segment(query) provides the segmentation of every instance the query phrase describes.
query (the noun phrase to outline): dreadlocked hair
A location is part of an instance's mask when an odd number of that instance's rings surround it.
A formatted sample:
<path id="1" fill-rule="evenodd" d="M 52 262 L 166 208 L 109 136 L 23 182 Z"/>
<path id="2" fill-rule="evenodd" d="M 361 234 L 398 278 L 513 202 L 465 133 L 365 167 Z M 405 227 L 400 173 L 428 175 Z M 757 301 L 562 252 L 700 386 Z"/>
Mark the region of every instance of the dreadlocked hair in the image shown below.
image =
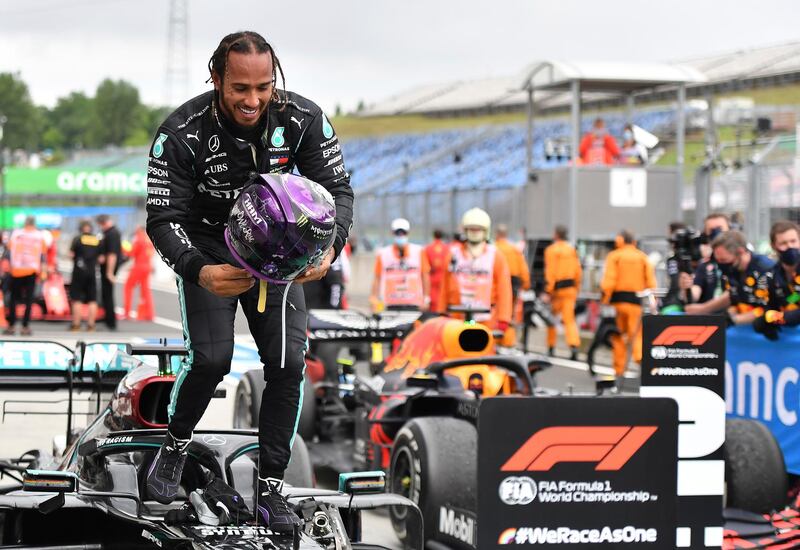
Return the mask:
<path id="1" fill-rule="evenodd" d="M 272 78 L 273 88 L 270 102 L 282 103 L 281 110 L 285 105 L 285 93 L 286 87 L 284 74 L 280 62 L 271 45 L 258 33 L 251 31 L 242 31 L 233 33 L 224 37 L 212 55 L 208 63 L 208 68 L 211 75 L 215 73 L 219 76 L 221 82 L 224 82 L 227 71 L 227 65 L 228 55 L 231 51 L 246 54 L 254 53 L 259 54 L 269 54 L 273 64 Z M 277 75 L 280 75 L 284 97 L 282 98 L 278 92 Z"/>

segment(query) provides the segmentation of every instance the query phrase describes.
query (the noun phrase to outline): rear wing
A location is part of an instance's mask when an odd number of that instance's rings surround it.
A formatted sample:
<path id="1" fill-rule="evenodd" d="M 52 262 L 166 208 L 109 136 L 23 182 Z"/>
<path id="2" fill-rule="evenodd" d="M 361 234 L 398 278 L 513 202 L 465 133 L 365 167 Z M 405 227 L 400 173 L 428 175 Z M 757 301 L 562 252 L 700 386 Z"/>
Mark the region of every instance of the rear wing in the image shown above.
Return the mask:
<path id="1" fill-rule="evenodd" d="M 309 340 L 326 341 L 373 342 L 388 341 L 403 337 L 413 328 L 414 324 L 423 315 L 418 311 L 385 311 L 379 314 L 369 315 L 353 310 L 340 310 L 312 309 L 308 311 L 309 335 Z"/>
<path id="2" fill-rule="evenodd" d="M 157 344 L 134 344 L 116 341 L 86 342 L 78 341 L 73 349 L 59 341 L 36 340 L 0 340 L 0 389 L 32 390 L 80 389 L 85 388 L 101 390 L 112 388 L 130 371 L 143 363 L 157 364 L 161 372 L 169 373 L 187 352 L 183 346 L 168 345 L 165 340 Z"/>

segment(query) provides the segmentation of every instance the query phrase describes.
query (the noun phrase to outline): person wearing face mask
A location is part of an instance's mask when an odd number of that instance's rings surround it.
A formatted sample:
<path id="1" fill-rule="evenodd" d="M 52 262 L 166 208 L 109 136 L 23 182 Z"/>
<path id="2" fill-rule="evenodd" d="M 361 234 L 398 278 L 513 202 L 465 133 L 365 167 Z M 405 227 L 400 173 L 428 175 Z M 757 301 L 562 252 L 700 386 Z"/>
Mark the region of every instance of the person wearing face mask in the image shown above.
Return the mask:
<path id="1" fill-rule="evenodd" d="M 598 117 L 594 122 L 592 129 L 582 139 L 579 148 L 581 163 L 585 165 L 612 165 L 620 156 L 620 151 L 615 139 L 607 132 L 604 120 Z"/>
<path id="2" fill-rule="evenodd" d="M 792 221 L 782 220 L 773 224 L 770 231 L 771 246 L 778 257 L 778 262 L 769 274 L 768 285 L 768 304 L 764 315 L 760 316 L 753 321 L 753 329 L 771 340 L 777 340 L 780 327 L 787 324 L 796 325 L 800 319 L 800 271 L 797 266 L 800 262 L 800 227 Z"/>
<path id="3" fill-rule="evenodd" d="M 634 237 L 631 232 L 624 230 L 617 235 L 615 242 L 616 249 L 610 252 L 606 259 L 601 287 L 603 292 L 603 303 L 611 304 L 616 309 L 616 321 L 619 334 L 612 337 L 613 366 L 618 377 L 624 376 L 629 351 L 635 362 L 641 362 L 642 348 L 641 323 L 642 309 L 641 300 L 636 293 L 656 287 L 655 271 L 647 255 L 636 247 Z"/>
<path id="4" fill-rule="evenodd" d="M 765 256 L 752 253 L 747 246 L 747 240 L 742 232 L 731 230 L 717 236 L 711 244 L 714 258 L 721 272 L 722 284 L 726 291 L 716 300 L 711 301 L 721 305 L 726 309 L 733 306 L 729 313 L 729 322 L 739 325 L 752 323 L 757 316 L 762 315 L 768 300 L 768 274 L 774 266 L 774 262 Z"/>
<path id="5" fill-rule="evenodd" d="M 623 134 L 623 143 L 620 152 L 620 163 L 624 164 L 643 165 L 647 163 L 648 155 L 647 148 L 643 145 L 637 142 L 634 135 L 633 127 L 630 123 L 625 126 Z"/>
<path id="6" fill-rule="evenodd" d="M 370 298 L 370 303 L 374 312 L 378 312 L 384 307 L 391 310 L 428 310 L 430 306 L 430 265 L 422 247 L 408 242 L 410 223 L 405 218 L 397 218 L 390 223 L 394 243 L 379 250 L 376 256 L 373 283 Z"/>
<path id="7" fill-rule="evenodd" d="M 490 215 L 480 208 L 472 208 L 463 214 L 462 223 L 466 240 L 464 245 L 453 247 L 450 268 L 445 276 L 440 311 L 446 312 L 448 306 L 459 305 L 491 310 L 489 314 L 477 314 L 472 317 L 477 321 L 486 324 L 490 329 L 504 331 L 502 345 L 513 345 L 515 337 L 511 326 L 513 303 L 510 271 L 503 254 L 493 245 L 488 242 L 491 224 Z"/>

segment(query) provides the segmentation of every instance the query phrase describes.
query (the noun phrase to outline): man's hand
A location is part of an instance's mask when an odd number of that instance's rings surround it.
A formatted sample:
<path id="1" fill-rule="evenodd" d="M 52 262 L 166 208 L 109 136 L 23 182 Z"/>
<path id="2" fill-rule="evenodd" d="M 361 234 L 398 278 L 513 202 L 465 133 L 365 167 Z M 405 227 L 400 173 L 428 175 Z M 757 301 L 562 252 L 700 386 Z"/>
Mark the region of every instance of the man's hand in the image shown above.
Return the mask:
<path id="1" fill-rule="evenodd" d="M 780 327 L 776 324 L 771 323 L 767 315 L 766 314 L 756 318 L 752 324 L 754 331 L 761 334 L 771 341 L 775 341 L 779 339 L 779 335 Z"/>
<path id="2" fill-rule="evenodd" d="M 302 284 L 303 283 L 322 279 L 326 274 L 330 267 L 333 260 L 334 254 L 333 248 L 330 248 L 319 266 L 308 269 L 303 275 L 295 279 L 294 282 Z"/>
<path id="3" fill-rule="evenodd" d="M 687 304 L 684 309 L 684 312 L 689 315 L 700 315 L 705 313 L 705 307 L 701 304 Z"/>
<path id="4" fill-rule="evenodd" d="M 221 297 L 228 297 L 237 296 L 249 290 L 255 283 L 253 276 L 244 269 L 235 267 L 228 264 L 218 264 L 216 265 L 207 265 L 202 267 L 199 274 L 199 285 L 210 292 Z"/>
<path id="5" fill-rule="evenodd" d="M 106 274 L 106 278 L 111 284 L 115 284 L 116 282 L 116 276 L 112 273 L 108 273 Z"/>

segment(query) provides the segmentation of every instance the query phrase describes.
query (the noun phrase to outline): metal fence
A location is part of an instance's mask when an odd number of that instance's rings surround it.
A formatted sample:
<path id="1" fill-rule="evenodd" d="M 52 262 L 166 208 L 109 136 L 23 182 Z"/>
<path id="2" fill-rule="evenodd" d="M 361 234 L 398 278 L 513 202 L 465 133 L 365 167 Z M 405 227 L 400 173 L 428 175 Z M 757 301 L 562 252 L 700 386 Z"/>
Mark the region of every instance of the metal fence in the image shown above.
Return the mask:
<path id="1" fill-rule="evenodd" d="M 699 227 L 708 212 L 723 212 L 729 214 L 740 224 L 751 242 L 761 250 L 769 249 L 769 230 L 772 223 L 779 219 L 789 219 L 800 222 L 800 187 L 795 137 L 791 136 L 774 138 L 747 146 L 746 153 L 723 148 L 714 162 L 708 162 L 697 171 L 693 184 L 685 188 L 683 204 L 685 219 Z M 727 156 L 736 160 L 722 160 Z"/>
<path id="2" fill-rule="evenodd" d="M 391 237 L 389 229 L 392 218 L 403 217 L 409 220 L 411 225 L 410 240 L 418 242 L 429 242 L 432 231 L 437 228 L 449 233 L 456 231 L 463 213 L 470 208 L 479 207 L 487 211 L 490 215 L 494 224 L 505 223 L 514 234 L 523 226 L 522 218 L 524 210 L 524 189 L 520 187 L 489 189 L 453 190 L 442 192 L 431 192 L 400 194 L 359 194 L 355 204 L 354 227 L 353 232 L 368 249 L 388 243 Z"/>

